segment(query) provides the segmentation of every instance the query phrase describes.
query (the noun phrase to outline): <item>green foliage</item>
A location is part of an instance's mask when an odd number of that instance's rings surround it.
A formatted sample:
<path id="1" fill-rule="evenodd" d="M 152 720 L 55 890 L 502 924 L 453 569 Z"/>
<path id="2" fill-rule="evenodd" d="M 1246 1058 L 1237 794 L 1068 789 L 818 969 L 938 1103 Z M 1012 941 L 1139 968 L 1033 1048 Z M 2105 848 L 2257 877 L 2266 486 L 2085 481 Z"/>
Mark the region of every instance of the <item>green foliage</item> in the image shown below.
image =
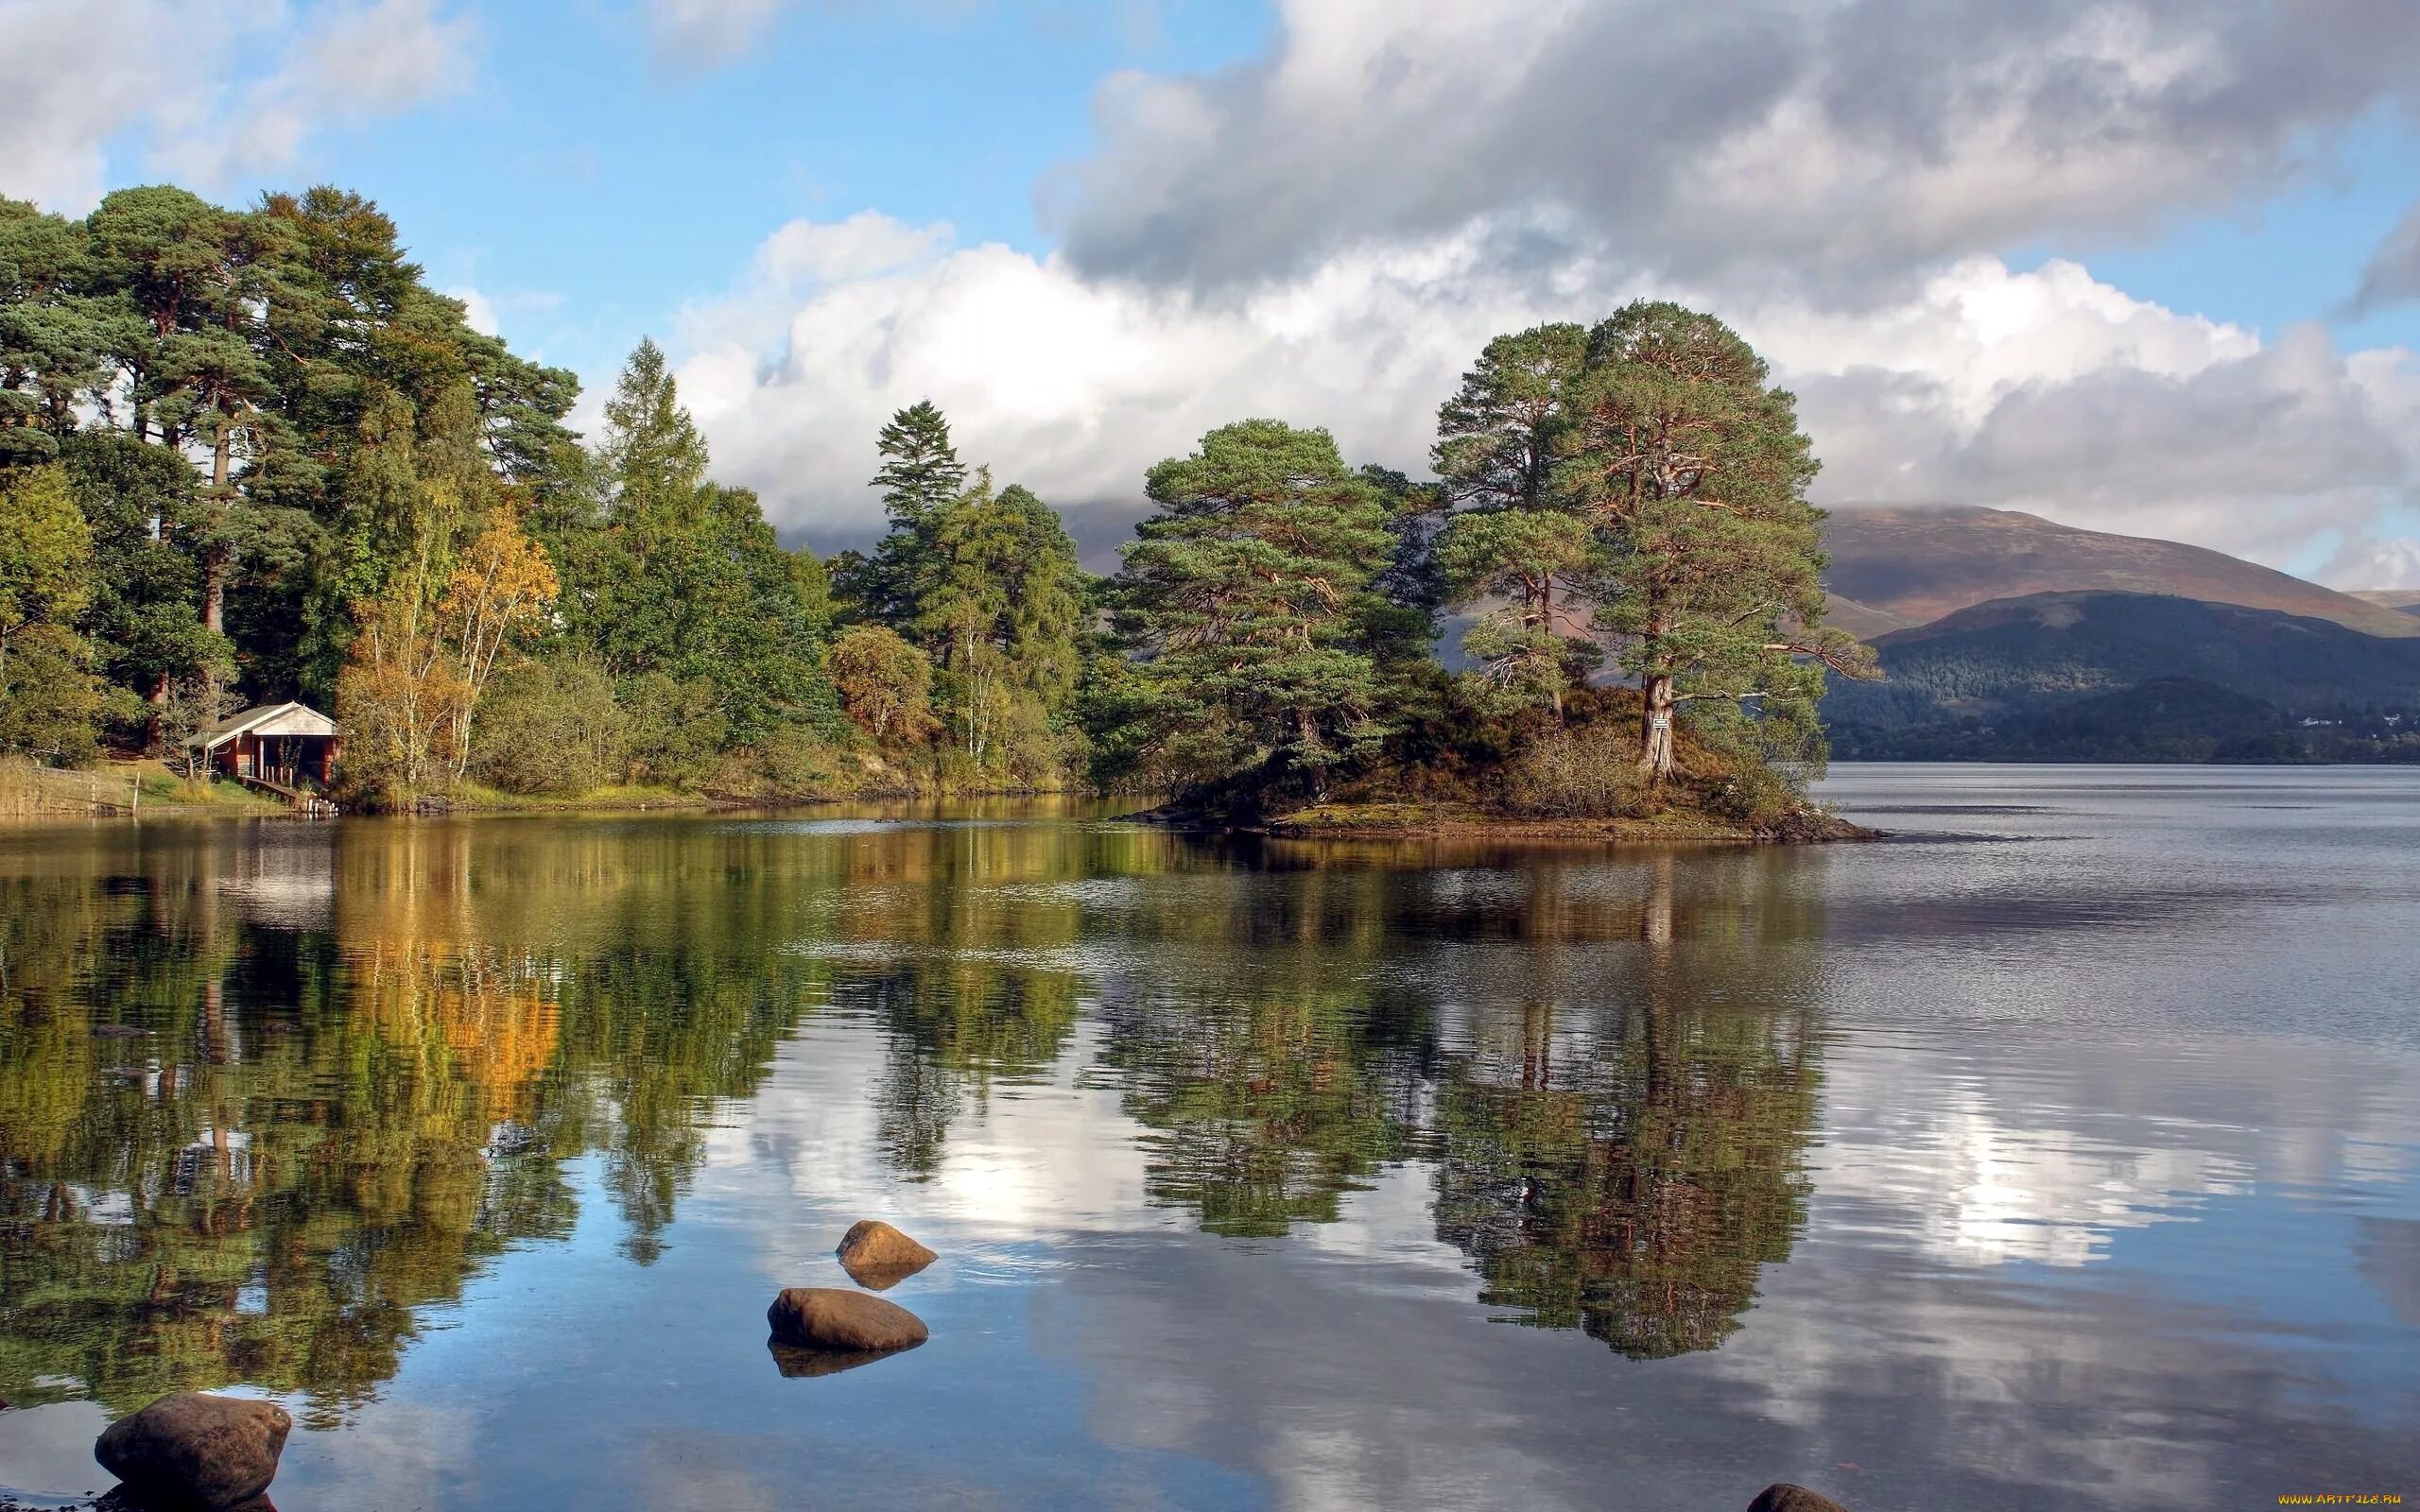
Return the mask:
<path id="1" fill-rule="evenodd" d="M 954 504 L 967 482 L 967 470 L 957 456 L 945 417 L 928 399 L 899 411 L 879 434 L 878 451 L 885 459 L 871 485 L 883 490 L 884 506 L 894 527 L 911 526 L 932 520 Z"/>
<path id="2" fill-rule="evenodd" d="M 629 769 L 628 718 L 616 702 L 612 680 L 589 662 L 560 657 L 528 662 L 501 673 L 482 699 L 472 771 L 482 781 L 509 793 L 581 792 L 622 780 Z"/>
<path id="3" fill-rule="evenodd" d="M 1862 673 L 1867 660 L 1850 637 L 1822 630 L 1820 512 L 1805 497 L 1818 466 L 1796 424 L 1793 395 L 1768 387 L 1765 363 L 1720 320 L 1676 305 L 1640 301 L 1591 330 L 1584 367 L 1570 400 L 1577 414 L 1555 478 L 1589 521 L 1604 560 L 1597 626 L 1619 639 L 1617 663 L 1645 689 L 1642 764 L 1657 778 L 1673 770 L 1672 715 L 1683 704 L 1761 702 L 1768 713 L 1788 708 L 1795 719 L 1822 695 L 1824 665 Z"/>
<path id="4" fill-rule="evenodd" d="M 17 742 L 58 754 L 88 750 L 98 719 L 121 745 L 154 747 L 232 701 L 349 694 L 376 737 L 353 743 L 357 770 L 441 771 L 518 791 L 567 791 L 607 775 L 769 791 L 850 770 L 873 745 L 924 786 L 1058 787 L 1074 778 L 1313 796 L 1381 759 L 1408 771 L 1429 756 L 1502 763 L 1532 716 L 1561 718 L 1609 668 L 1645 689 L 1640 743 L 1653 772 L 1670 770 L 1672 715 L 1685 710 L 1721 764 L 1820 762 L 1822 666 L 1859 671 L 1858 652 L 1822 627 L 1811 456 L 1760 361 L 1718 320 L 1669 305 L 1636 304 L 1594 328 L 1549 324 L 1493 340 L 1440 411 L 1434 484 L 1344 461 L 1326 434 L 1264 419 L 1223 427 L 1145 480 L 1154 507 L 1108 590 L 1087 578 L 1055 510 L 959 458 L 945 415 L 927 398 L 897 411 L 876 438 L 888 534 L 869 555 L 785 549 L 752 493 L 720 485 L 662 349 L 643 339 L 617 382 L 593 451 L 563 427 L 577 384 L 467 327 L 462 303 L 429 288 L 390 219 L 367 198 L 325 185 L 230 210 L 168 185 L 118 190 L 80 221 L 0 199 L 0 471 L 51 468 L 86 539 L 70 607 L 41 611 L 42 679 L 9 672 Z M 467 551 L 501 520 L 542 546 L 549 610 L 442 666 L 455 629 L 439 622 Z M 1478 676 L 1449 677 L 1431 650 L 1446 608 L 1469 611 L 1461 644 Z"/>
<path id="5" fill-rule="evenodd" d="M 56 763 L 84 762 L 96 753 L 95 726 L 105 711 L 101 688 L 89 671 L 90 649 L 75 627 L 93 597 L 93 547 L 90 528 L 73 502 L 64 469 L 54 465 L 0 470 L 0 752 L 29 755 Z"/>
<path id="6" fill-rule="evenodd" d="M 643 340 L 622 376 L 589 477 L 603 497 L 597 509 L 556 527 L 548 543 L 562 569 L 564 637 L 615 678 L 635 729 L 653 729 L 666 715 L 637 704 L 677 686 L 677 706 L 696 716 L 696 730 L 639 740 L 633 754 L 660 778 L 671 771 L 702 774 L 715 751 L 759 743 L 795 725 L 834 733 L 839 718 L 828 681 L 817 666 L 830 610 L 820 566 L 781 547 L 753 493 L 705 482 L 708 455 L 659 349 Z"/>
<path id="7" fill-rule="evenodd" d="M 1345 467 L 1329 435 L 1263 420 L 1232 424 L 1205 435 L 1200 453 L 1153 467 L 1146 489 L 1160 511 L 1137 525 L 1138 541 L 1126 546 L 1116 590 L 1120 628 L 1144 667 L 1161 730 L 1160 751 L 1172 767 L 1213 781 L 1258 766 L 1318 787 L 1326 769 L 1382 735 L 1378 671 L 1363 640 L 1374 568 L 1390 555 L 1389 507 L 1372 480 Z"/>

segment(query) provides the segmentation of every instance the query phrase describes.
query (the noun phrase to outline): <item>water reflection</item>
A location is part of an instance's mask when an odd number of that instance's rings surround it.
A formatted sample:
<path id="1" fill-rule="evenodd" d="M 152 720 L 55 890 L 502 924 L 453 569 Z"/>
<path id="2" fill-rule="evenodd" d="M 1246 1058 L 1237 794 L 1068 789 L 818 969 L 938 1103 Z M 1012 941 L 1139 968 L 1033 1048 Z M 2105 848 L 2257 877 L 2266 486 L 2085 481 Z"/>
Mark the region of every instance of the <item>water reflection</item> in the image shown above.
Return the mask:
<path id="1" fill-rule="evenodd" d="M 1101 1027 L 1086 1077 L 1138 1125 L 1149 1194 L 1219 1235 L 1270 1237 L 1338 1217 L 1340 1200 L 1399 1160 L 1434 1164 L 1436 1233 L 1473 1257 L 1485 1303 L 1544 1327 L 1582 1327 L 1626 1353 L 1650 1356 L 1718 1345 L 1802 1221 L 1799 1157 L 1814 1105 L 1818 1043 L 1804 988 L 1819 930 L 1804 911 L 1762 916 L 1799 946 L 1727 956 L 1767 975 L 1754 989 L 1673 964 L 1669 946 L 1744 909 L 1755 868 L 1719 868 L 1730 889 L 1677 893 L 1669 859 L 1574 897 L 1556 857 L 1511 872 L 1298 848 L 1246 856 L 1130 828 L 1055 825 L 843 828 L 494 822 L 139 835 L 87 849 L 50 849 L 5 881 L 0 1033 L 0 1374 L 18 1401 L 86 1393 L 121 1411 L 167 1390 L 242 1383 L 306 1397 L 305 1420 L 335 1421 L 394 1371 L 426 1304 L 458 1298 L 467 1277 L 507 1246 L 567 1234 L 579 1214 L 565 1161 L 594 1155 L 631 1263 L 654 1263 L 725 1100 L 748 1097 L 804 1015 L 837 1009 L 884 1038 L 883 1073 L 868 1086 L 888 1165 L 911 1182 L 938 1168 L 955 1122 L 994 1093 L 1048 1074 L 1087 1010 Z M 1460 933 L 1550 943 L 1643 942 L 1646 956 L 1588 970 L 1584 1012 L 1571 1016 L 1572 964 L 1534 954 L 1514 1017 L 1405 954 L 1408 939 Z"/>
<path id="2" fill-rule="evenodd" d="M 1606 1504 L 1606 1485 L 1636 1485 L 1667 1504 L 1733 1505 L 1776 1476 L 1839 1474 L 1851 1505 L 2189 1504 L 2202 1490 L 2256 1486 L 2311 1443 L 2370 1474 L 2413 1399 L 2415 1132 L 2409 1015 L 2364 966 L 2420 928 L 2393 836 L 2347 866 L 2350 823 L 2255 815 L 2197 849 L 2162 819 L 2004 810 L 2064 837 L 1845 850 L 1660 852 L 1186 841 L 1140 828 L 995 813 L 980 823 L 675 819 L 113 828 L 0 835 L 0 1396 L 38 1412 L 0 1415 L 0 1488 L 21 1488 L 27 1443 L 84 1464 L 94 1421 L 177 1386 L 279 1391 L 306 1421 L 280 1485 L 381 1505 L 625 1504 L 780 1506 L 796 1482 L 1093 1504 Z M 828 1247 L 860 1216 L 892 1216 L 944 1255 L 896 1294 L 934 1324 L 933 1344 L 879 1369 L 807 1383 L 762 1342 L 769 1287 L 840 1282 Z"/>

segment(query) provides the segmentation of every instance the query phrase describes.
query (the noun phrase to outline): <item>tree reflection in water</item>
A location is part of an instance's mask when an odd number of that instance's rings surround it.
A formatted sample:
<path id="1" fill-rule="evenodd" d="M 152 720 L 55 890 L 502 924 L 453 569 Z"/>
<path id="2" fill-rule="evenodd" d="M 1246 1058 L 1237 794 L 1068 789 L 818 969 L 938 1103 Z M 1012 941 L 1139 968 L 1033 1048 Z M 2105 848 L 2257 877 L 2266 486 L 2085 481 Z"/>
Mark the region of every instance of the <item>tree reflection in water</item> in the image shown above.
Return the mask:
<path id="1" fill-rule="evenodd" d="M 634 1263 L 656 1260 L 722 1103 L 752 1094 L 802 1017 L 828 1007 L 884 1036 L 883 1073 L 868 1089 L 892 1174 L 919 1180 L 947 1161 L 951 1132 L 1003 1087 L 1054 1074 L 1089 1018 L 1098 1030 L 1082 1082 L 1104 1088 L 1140 1128 L 1150 1200 L 1192 1211 L 1212 1233 L 1264 1237 L 1339 1218 L 1346 1196 L 1403 1161 L 1431 1173 L 1436 1233 L 1472 1257 L 1484 1304 L 1538 1326 L 1581 1329 L 1642 1358 L 1719 1345 L 1799 1229 L 1821 1045 L 1811 1005 L 1820 906 L 1765 857 L 1467 856 L 1198 844 L 1142 830 L 1036 824 L 837 832 L 740 822 L 486 822 L 136 833 L 100 845 L 24 848 L 0 869 L 0 1383 L 18 1402 L 87 1393 L 122 1411 L 168 1390 L 243 1383 L 303 1397 L 306 1421 L 336 1421 L 393 1373 L 427 1306 L 454 1300 L 485 1261 L 513 1244 L 565 1235 L 578 1214 L 566 1160 L 594 1154 Z"/>

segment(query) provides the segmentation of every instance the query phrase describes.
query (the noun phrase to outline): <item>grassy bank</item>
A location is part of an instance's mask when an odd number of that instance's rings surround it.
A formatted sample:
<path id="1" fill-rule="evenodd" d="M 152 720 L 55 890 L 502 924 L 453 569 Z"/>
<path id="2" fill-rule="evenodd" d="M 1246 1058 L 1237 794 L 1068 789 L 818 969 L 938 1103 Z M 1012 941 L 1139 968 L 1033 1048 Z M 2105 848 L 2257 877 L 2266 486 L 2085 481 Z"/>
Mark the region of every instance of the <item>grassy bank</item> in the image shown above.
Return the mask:
<path id="1" fill-rule="evenodd" d="M 132 816 L 147 811 L 257 816 L 285 812 L 278 801 L 225 780 L 190 780 L 155 760 L 109 762 L 90 768 L 56 769 L 20 761 L 0 761 L 0 818 Z"/>

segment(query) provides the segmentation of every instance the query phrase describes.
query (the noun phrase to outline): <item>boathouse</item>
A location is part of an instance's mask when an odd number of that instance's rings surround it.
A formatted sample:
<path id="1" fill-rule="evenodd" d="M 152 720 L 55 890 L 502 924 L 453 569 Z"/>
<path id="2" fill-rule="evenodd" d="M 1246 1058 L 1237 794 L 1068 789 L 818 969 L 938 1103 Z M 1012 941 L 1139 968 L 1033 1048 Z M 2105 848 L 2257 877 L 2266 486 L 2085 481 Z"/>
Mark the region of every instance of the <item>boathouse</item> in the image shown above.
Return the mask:
<path id="1" fill-rule="evenodd" d="M 298 788 L 305 778 L 323 784 L 330 781 L 340 746 L 339 731 L 334 720 L 300 702 L 288 702 L 249 709 L 233 714 L 189 737 L 185 744 L 195 762 L 227 776 L 289 790 Z"/>

